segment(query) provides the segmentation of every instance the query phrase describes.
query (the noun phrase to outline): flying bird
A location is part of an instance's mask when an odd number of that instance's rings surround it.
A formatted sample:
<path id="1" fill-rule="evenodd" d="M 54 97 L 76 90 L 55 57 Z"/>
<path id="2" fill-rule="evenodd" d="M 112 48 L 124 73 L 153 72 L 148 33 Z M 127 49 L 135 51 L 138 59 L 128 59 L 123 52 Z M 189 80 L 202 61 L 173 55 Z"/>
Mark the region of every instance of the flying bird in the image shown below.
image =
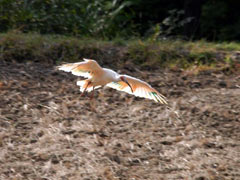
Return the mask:
<path id="1" fill-rule="evenodd" d="M 85 91 L 92 92 L 91 99 L 94 95 L 94 90 L 102 86 L 107 86 L 115 89 L 120 91 L 124 91 L 128 93 L 136 96 L 154 100 L 154 101 L 159 102 L 163 104 L 167 104 L 166 98 L 155 89 L 145 82 L 137 78 L 126 75 L 122 75 L 110 69 L 100 67 L 100 66 L 95 60 L 89 59 L 82 59 L 85 60 L 81 62 L 64 64 L 60 66 L 57 66 L 58 70 L 62 70 L 66 72 L 70 72 L 74 75 L 84 77 L 89 79 L 77 81 L 77 85 L 80 86 L 81 95 L 83 95 Z"/>

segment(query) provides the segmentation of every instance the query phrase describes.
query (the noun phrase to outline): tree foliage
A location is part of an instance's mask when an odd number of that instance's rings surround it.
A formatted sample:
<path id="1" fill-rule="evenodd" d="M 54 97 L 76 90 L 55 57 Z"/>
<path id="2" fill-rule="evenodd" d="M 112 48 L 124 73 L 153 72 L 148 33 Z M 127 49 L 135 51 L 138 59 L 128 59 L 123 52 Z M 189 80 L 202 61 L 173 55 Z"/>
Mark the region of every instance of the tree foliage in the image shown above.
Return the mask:
<path id="1" fill-rule="evenodd" d="M 199 3 L 195 5 L 195 9 L 199 9 L 198 17 L 191 17 L 191 7 L 187 9 L 185 5 L 195 1 L 191 0 L 152 0 L 150 1 L 138 0 L 51 0 L 0 0 L 0 31 L 5 32 L 9 30 L 16 29 L 25 32 L 38 32 L 44 34 L 58 34 L 82 36 L 88 36 L 107 39 L 118 37 L 123 37 L 128 38 L 132 36 L 137 36 L 148 37 L 153 35 L 157 38 L 173 36 L 194 36 L 194 38 L 205 38 L 211 40 L 240 40 L 240 20 L 239 18 L 240 12 L 236 10 L 240 7 L 240 2 L 236 0 L 224 1 L 226 0 L 198 0 Z M 190 32 L 193 28 L 194 33 Z M 185 15 L 190 14 L 190 16 Z"/>
<path id="2" fill-rule="evenodd" d="M 99 1 L 91 0 L 52 0 L 0 0 L 0 16 L 1 32 L 11 29 L 19 29 L 25 32 L 32 31 L 36 31 L 40 33 L 53 33 L 60 34 L 83 35 L 92 35 L 101 37 L 106 36 L 111 36 L 109 37 L 117 36 L 123 29 L 128 22 L 129 14 L 124 13 L 124 9 L 132 3 L 129 1 L 125 1 L 121 3 L 116 0 L 97 0 Z M 125 28 L 131 28 L 129 26 Z"/>

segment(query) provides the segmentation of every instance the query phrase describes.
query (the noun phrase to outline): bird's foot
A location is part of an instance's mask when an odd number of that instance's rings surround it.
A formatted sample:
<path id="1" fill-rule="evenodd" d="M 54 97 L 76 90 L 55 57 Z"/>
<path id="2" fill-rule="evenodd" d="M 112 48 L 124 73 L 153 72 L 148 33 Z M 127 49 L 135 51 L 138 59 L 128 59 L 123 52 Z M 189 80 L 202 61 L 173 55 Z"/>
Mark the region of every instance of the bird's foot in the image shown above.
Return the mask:
<path id="1" fill-rule="evenodd" d="M 94 96 L 92 94 L 90 97 L 91 102 L 93 99 L 94 101 Z"/>

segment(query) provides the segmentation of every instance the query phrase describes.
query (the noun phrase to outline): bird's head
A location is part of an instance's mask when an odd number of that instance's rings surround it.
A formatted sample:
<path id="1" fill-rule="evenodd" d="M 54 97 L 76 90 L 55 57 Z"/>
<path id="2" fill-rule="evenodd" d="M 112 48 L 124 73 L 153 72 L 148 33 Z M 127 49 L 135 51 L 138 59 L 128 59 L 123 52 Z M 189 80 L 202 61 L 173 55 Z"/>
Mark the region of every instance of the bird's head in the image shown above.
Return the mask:
<path id="1" fill-rule="evenodd" d="M 132 87 L 128 81 L 127 80 L 125 76 L 123 75 L 122 75 L 119 77 L 121 81 L 125 82 L 130 88 L 133 94 L 133 90 Z"/>

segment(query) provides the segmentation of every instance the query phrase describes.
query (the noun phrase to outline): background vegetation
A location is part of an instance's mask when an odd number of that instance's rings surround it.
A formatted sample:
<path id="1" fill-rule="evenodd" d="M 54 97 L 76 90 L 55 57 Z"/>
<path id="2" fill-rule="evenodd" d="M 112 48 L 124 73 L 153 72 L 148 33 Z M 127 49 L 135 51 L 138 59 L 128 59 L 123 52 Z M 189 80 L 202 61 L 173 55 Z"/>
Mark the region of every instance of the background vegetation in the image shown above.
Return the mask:
<path id="1" fill-rule="evenodd" d="M 56 64 L 64 62 L 76 62 L 83 58 L 90 58 L 97 59 L 102 64 L 115 67 L 127 65 L 132 68 L 131 63 L 136 64 L 140 67 L 148 70 L 160 67 L 167 67 L 171 69 L 181 68 L 190 70 L 194 73 L 204 70 L 219 70 L 229 72 L 238 71 L 240 67 L 239 57 L 240 45 L 239 43 L 218 43 L 208 42 L 203 40 L 194 42 L 182 40 L 165 40 L 161 39 L 157 41 L 153 39 L 142 40 L 136 39 L 126 40 L 116 39 L 111 41 L 99 40 L 84 38 L 71 37 L 60 35 L 42 35 L 34 33 L 29 33 L 27 34 L 15 31 L 11 31 L 11 32 L 0 34 L 0 61 L 23 62 L 38 62 Z"/>
<path id="2" fill-rule="evenodd" d="M 23 32 L 38 32 L 44 34 L 55 34 L 74 35 L 80 37 L 87 36 L 97 38 L 112 39 L 118 37 L 127 38 L 136 37 L 148 37 L 155 34 L 156 38 L 177 37 L 181 37 L 185 39 L 202 39 L 222 41 L 231 40 L 240 40 L 240 34 L 239 30 L 240 26 L 240 11 L 238 11 L 240 5 L 240 1 L 234 0 L 225 1 L 225 0 L 153 0 L 149 1 L 139 0 L 68 0 L 12 0 L 0 0 L 0 32 L 6 32 L 12 29 L 17 29 Z"/>

